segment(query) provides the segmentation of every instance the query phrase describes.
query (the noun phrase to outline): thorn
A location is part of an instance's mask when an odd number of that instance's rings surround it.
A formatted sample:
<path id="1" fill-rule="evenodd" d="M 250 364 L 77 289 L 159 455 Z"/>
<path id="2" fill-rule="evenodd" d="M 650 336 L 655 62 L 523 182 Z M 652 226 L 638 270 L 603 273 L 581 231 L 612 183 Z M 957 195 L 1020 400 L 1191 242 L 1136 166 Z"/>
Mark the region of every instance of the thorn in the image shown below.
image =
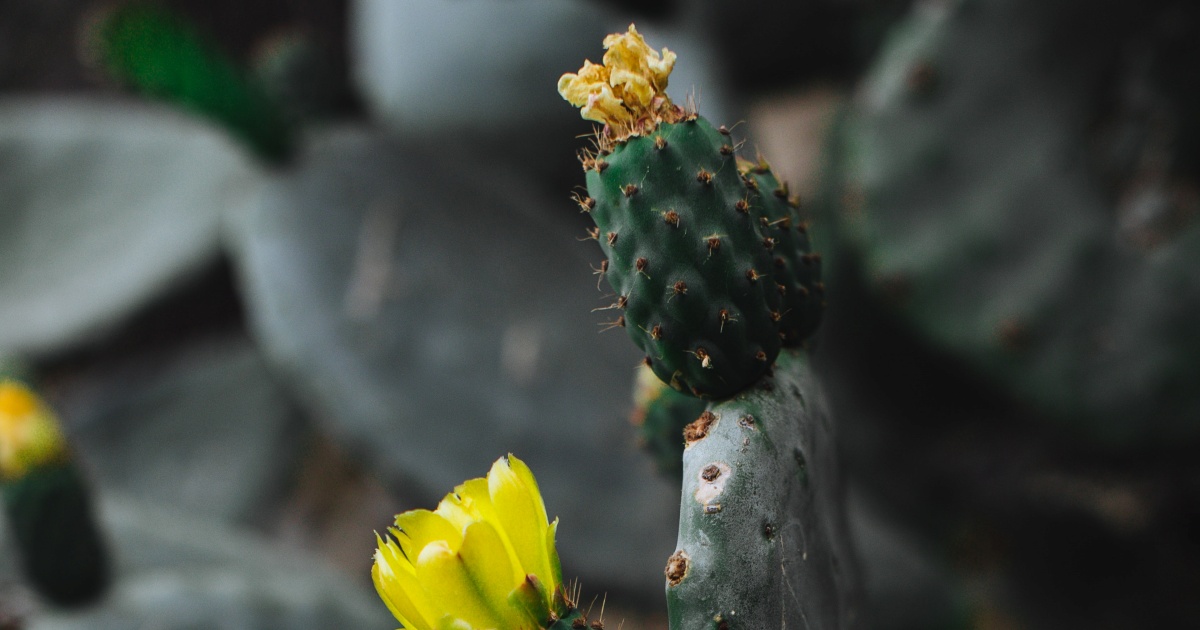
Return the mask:
<path id="1" fill-rule="evenodd" d="M 657 150 L 661 150 L 665 149 L 668 145 L 666 139 L 662 136 L 655 136 L 655 147 Z"/>
<path id="2" fill-rule="evenodd" d="M 723 135 L 728 136 L 729 136 L 731 132 L 729 128 L 724 125 L 722 125 L 718 127 L 718 132 Z"/>
<path id="3" fill-rule="evenodd" d="M 691 352 L 701 363 L 701 367 L 707 369 L 712 369 L 712 364 L 711 357 L 705 348 L 701 347 L 697 347 L 695 351 Z"/>
<path id="4" fill-rule="evenodd" d="M 782 315 L 779 311 L 771 310 L 769 314 L 770 319 L 774 322 L 778 323 L 782 319 Z"/>
<path id="5" fill-rule="evenodd" d="M 675 295 L 686 295 L 687 291 L 687 285 L 682 279 L 673 284 L 673 291 Z"/>
<path id="6" fill-rule="evenodd" d="M 763 351 L 759 350 L 755 355 L 755 359 L 762 362 L 767 362 L 768 360 L 767 354 Z"/>
<path id="7" fill-rule="evenodd" d="M 768 252 L 773 251 L 776 244 L 776 239 L 769 237 L 764 237 L 762 241 L 764 247 Z"/>
<path id="8" fill-rule="evenodd" d="M 710 256 L 715 252 L 719 251 L 721 244 L 720 236 L 713 235 L 706 238 L 708 251 Z"/>
<path id="9" fill-rule="evenodd" d="M 730 315 L 728 309 L 721 309 L 718 314 L 720 325 L 719 332 L 723 332 L 724 325 L 727 323 L 736 322 L 737 320 Z"/>
<path id="10" fill-rule="evenodd" d="M 735 204 L 735 210 L 740 213 L 744 214 L 748 214 L 750 206 L 748 199 L 744 198 L 738 200 Z"/>
<path id="11" fill-rule="evenodd" d="M 618 236 L 617 232 L 609 232 L 606 237 L 608 245 L 611 247 L 615 246 Z"/>
<path id="12" fill-rule="evenodd" d="M 678 227 L 680 222 L 680 218 L 678 213 L 674 210 L 669 210 L 663 214 L 664 222 L 673 227 Z"/>
<path id="13" fill-rule="evenodd" d="M 702 168 L 698 173 L 696 177 L 697 181 L 705 185 L 711 185 L 713 180 L 713 174 Z"/>
<path id="14" fill-rule="evenodd" d="M 600 283 L 609 269 L 609 262 L 607 258 L 602 260 L 598 268 L 593 267 L 592 270 L 594 275 L 598 275 L 597 286 L 597 290 L 600 290 Z"/>
<path id="15" fill-rule="evenodd" d="M 650 278 L 648 274 L 645 271 L 648 265 L 648 260 L 644 257 L 638 257 L 635 262 L 635 270 L 643 275 L 648 279 Z"/>
<path id="16" fill-rule="evenodd" d="M 758 190 L 758 182 L 753 177 L 743 176 L 743 181 L 745 185 L 748 189 L 754 190 Z"/>
<path id="17" fill-rule="evenodd" d="M 776 283 L 776 286 L 778 291 L 781 296 L 783 296 L 787 294 L 787 287 L 784 285 L 780 283 Z"/>
<path id="18" fill-rule="evenodd" d="M 734 147 L 729 144 L 725 144 L 720 147 L 719 152 L 722 156 L 730 156 L 734 154 Z"/>
<path id="19" fill-rule="evenodd" d="M 593 240 L 598 240 L 599 234 L 599 227 L 593 227 L 587 229 L 587 237 L 578 238 L 576 239 L 580 241 Z"/>
<path id="20" fill-rule="evenodd" d="M 588 196 L 582 196 L 577 193 L 573 193 L 572 198 L 579 206 L 582 212 L 586 213 L 590 212 L 595 208 L 596 200 Z"/>
<path id="21" fill-rule="evenodd" d="M 624 328 L 626 325 L 625 317 L 622 315 L 615 320 L 611 322 L 602 322 L 600 325 L 605 327 L 600 330 L 601 333 L 606 332 L 614 328 Z"/>
<path id="22" fill-rule="evenodd" d="M 755 283 L 762 277 L 755 269 L 751 268 L 745 273 L 746 277 L 751 283 Z"/>
<path id="23" fill-rule="evenodd" d="M 639 189 L 637 185 L 630 183 L 623 187 L 622 190 L 623 193 L 627 198 L 631 197 L 638 192 Z"/>

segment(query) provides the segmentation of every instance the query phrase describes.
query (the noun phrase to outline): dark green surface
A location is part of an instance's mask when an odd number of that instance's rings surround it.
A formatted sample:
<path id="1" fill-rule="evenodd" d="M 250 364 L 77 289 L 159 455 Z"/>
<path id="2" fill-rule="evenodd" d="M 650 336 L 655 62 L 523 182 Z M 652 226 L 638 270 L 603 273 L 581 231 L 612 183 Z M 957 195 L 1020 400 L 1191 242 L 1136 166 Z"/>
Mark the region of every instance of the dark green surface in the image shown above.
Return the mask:
<path id="1" fill-rule="evenodd" d="M 91 36 L 98 62 L 114 77 L 148 96 L 174 102 L 220 123 L 263 158 L 273 161 L 285 159 L 293 149 L 293 131 L 282 111 L 247 73 L 181 17 L 164 9 L 141 3 L 132 3 L 103 14 Z"/>
<path id="2" fill-rule="evenodd" d="M 64 606 L 74 606 L 88 603 L 101 596 L 109 581 L 109 560 L 105 544 L 97 527 L 88 490 L 77 469 L 70 462 L 44 466 L 31 472 L 19 480 L 3 482 L 3 495 L 11 532 L 15 539 L 25 577 L 38 592 L 52 603 Z"/>
<path id="3" fill-rule="evenodd" d="M 738 392 L 766 373 L 780 349 L 781 294 L 771 275 L 775 256 L 765 243 L 761 208 L 756 193 L 738 174 L 731 139 L 700 118 L 691 121 L 660 125 L 651 135 L 629 139 L 598 159 L 607 165 L 587 172 L 588 193 L 597 201 L 591 213 L 599 230 L 597 237 L 609 262 L 606 275 L 617 295 L 628 299 L 623 322 L 633 340 L 645 352 L 655 373 L 674 388 L 704 398 L 722 398 Z M 681 282 L 687 287 L 684 294 L 677 290 Z"/>
<path id="4" fill-rule="evenodd" d="M 682 456 L 684 448 L 683 431 L 685 426 L 696 419 L 706 408 L 706 401 L 664 387 L 662 392 L 647 404 L 644 409 L 639 409 L 640 421 L 638 429 L 639 441 L 644 449 L 652 458 L 658 471 L 674 480 L 678 479 L 682 473 Z"/>

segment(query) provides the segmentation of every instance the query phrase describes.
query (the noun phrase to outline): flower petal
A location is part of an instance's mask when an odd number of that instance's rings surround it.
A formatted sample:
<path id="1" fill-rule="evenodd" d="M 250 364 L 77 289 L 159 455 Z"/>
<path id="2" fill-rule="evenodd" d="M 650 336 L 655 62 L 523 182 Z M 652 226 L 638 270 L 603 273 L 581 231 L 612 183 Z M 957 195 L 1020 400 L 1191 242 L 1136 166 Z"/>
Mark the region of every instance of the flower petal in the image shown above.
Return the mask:
<path id="1" fill-rule="evenodd" d="M 376 590 L 396 619 L 408 630 L 433 630 L 434 620 L 441 614 L 428 602 L 428 596 L 417 580 L 414 568 L 394 540 L 380 538 L 377 533 L 377 547 L 372 575 Z"/>
<path id="2" fill-rule="evenodd" d="M 498 615 L 505 620 L 504 628 L 521 628 L 537 625 L 548 616 L 549 608 L 543 604 L 542 611 L 531 611 L 523 607 L 514 607 L 510 601 L 511 594 L 525 581 L 525 577 L 513 563 L 500 534 L 490 522 L 480 521 L 470 525 L 464 535 L 464 540 L 459 554 L 483 597 Z"/>
<path id="3" fill-rule="evenodd" d="M 431 601 L 439 604 L 450 617 L 464 621 L 476 629 L 494 629 L 507 628 L 502 617 L 495 611 L 482 590 L 481 585 L 476 583 L 462 556 L 443 542 L 435 541 L 425 546 L 415 563 L 417 580 L 425 587 Z"/>
<path id="4" fill-rule="evenodd" d="M 487 478 L 494 508 L 501 528 L 507 535 L 524 573 L 532 573 L 553 590 L 562 581 L 558 578 L 562 569 L 553 566 L 546 549 L 545 542 L 549 527 L 545 507 L 536 482 L 527 465 L 514 456 L 510 455 L 494 464 Z"/>
<path id="5" fill-rule="evenodd" d="M 412 564 L 428 544 L 437 541 L 445 542 L 452 550 L 457 550 L 462 541 L 461 528 L 457 527 L 440 514 L 429 510 L 417 509 L 397 515 L 395 521 L 396 527 L 393 531 L 402 551 L 409 559 Z"/>

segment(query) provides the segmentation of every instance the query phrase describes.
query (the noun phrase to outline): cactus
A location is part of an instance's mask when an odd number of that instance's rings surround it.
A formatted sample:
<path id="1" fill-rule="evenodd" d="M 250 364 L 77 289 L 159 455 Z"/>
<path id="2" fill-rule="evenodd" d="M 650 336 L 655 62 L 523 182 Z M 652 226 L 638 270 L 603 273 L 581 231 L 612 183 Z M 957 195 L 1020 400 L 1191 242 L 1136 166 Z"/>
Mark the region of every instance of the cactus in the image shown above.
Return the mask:
<path id="1" fill-rule="evenodd" d="M 10 527 L 20 554 L 24 573 L 36 590 L 54 604 L 72 606 L 89 603 L 103 593 L 109 578 L 108 560 L 105 547 L 94 519 L 90 495 L 85 481 L 72 463 L 64 462 L 40 467 L 21 478 L 3 483 L 3 496 Z"/>
<path id="2" fill-rule="evenodd" d="M 34 393 L 18 381 L 0 380 L 0 487 L 10 525 L 16 540 L 25 574 L 37 591 L 55 604 L 70 606 L 87 603 L 98 597 L 107 586 L 109 571 L 106 549 L 96 525 L 86 484 L 73 463 L 54 414 Z"/>
<path id="3" fill-rule="evenodd" d="M 1177 68 L 1192 68 L 1171 49 L 1184 35 L 1153 35 L 1159 9 L 1131 5 L 1067 39 L 1058 27 L 1090 9 L 1086 3 L 946 2 L 915 14 L 897 30 L 840 131 L 832 173 L 846 182 L 836 193 L 840 208 L 828 216 L 860 258 L 874 298 L 940 351 L 947 352 L 1020 401 L 1099 446 L 1166 445 L 1197 434 L 1200 398 L 1191 384 L 1200 376 L 1194 357 L 1200 345 L 1189 315 L 1200 309 L 1200 274 L 1195 273 L 1200 227 L 1188 205 L 1195 185 L 1193 112 L 1200 92 Z M 1146 49 L 1134 62 L 1110 51 Z M 1144 103 L 1128 94 L 1146 94 Z"/>
<path id="4" fill-rule="evenodd" d="M 840 628 L 854 625 L 857 575 L 846 537 L 842 492 L 832 426 L 822 395 L 803 353 L 783 351 L 772 378 L 764 379 L 757 387 L 730 400 L 713 404 L 685 430 L 684 476 L 678 548 L 666 567 L 670 627 L 680 629 Z"/>
<path id="5" fill-rule="evenodd" d="M 639 369 L 635 387 L 634 398 L 635 406 L 630 420 L 638 429 L 639 443 L 651 456 L 657 469 L 662 474 L 678 480 L 682 472 L 682 457 L 684 450 L 683 430 L 685 426 L 694 420 L 706 408 L 706 401 L 675 391 L 659 380 L 649 367 L 642 365 Z"/>
<path id="6" fill-rule="evenodd" d="M 856 622 L 857 576 L 849 545 L 832 425 L 806 358 L 796 347 L 816 329 L 823 305 L 819 257 L 811 253 L 806 227 L 796 211 L 798 205 L 763 160 L 739 163 L 728 131 L 670 103 L 663 90 L 676 57 L 669 51 L 653 52 L 632 25 L 627 33 L 606 38 L 603 67 L 590 63 L 560 79 L 559 92 L 588 118 L 606 124 L 597 135 L 597 152 L 583 155 L 588 193 L 578 203 L 596 221 L 595 236 L 607 257 L 601 268 L 618 294 L 613 307 L 624 313 L 614 323 L 625 326 L 647 355 L 646 364 L 665 384 L 698 397 L 718 399 L 684 428 L 683 483 L 678 544 L 666 567 L 670 627 L 680 630 L 787 627 L 853 627 Z"/>
<path id="7" fill-rule="evenodd" d="M 132 3 L 106 10 L 95 19 L 87 37 L 87 51 L 92 63 L 101 67 L 116 79 L 151 97 L 175 102 L 223 125 L 261 157 L 269 161 L 282 161 L 290 155 L 295 145 L 295 130 L 279 106 L 269 97 L 266 89 L 180 16 L 160 7 L 137 3 Z"/>
<path id="8" fill-rule="evenodd" d="M 617 294 L 612 307 L 621 313 L 611 324 L 626 328 L 656 374 L 675 389 L 708 399 L 726 398 L 755 382 L 768 371 L 784 342 L 797 345 L 815 326 L 820 303 L 817 261 L 806 249 L 805 227 L 796 215 L 785 185 L 777 185 L 765 162 L 740 172 L 730 132 L 674 105 L 661 92 L 674 61 L 674 54 L 652 52 L 632 27 L 629 34 L 606 40 L 605 66 L 589 65 L 560 79 L 560 93 L 584 109 L 583 115 L 607 123 L 597 141 L 599 152 L 582 156 L 589 195 L 578 200 L 597 224 L 591 233 L 607 256 L 599 269 Z M 603 75 L 609 72 L 627 82 L 619 100 Z M 637 82 L 626 76 L 636 71 L 642 74 Z"/>

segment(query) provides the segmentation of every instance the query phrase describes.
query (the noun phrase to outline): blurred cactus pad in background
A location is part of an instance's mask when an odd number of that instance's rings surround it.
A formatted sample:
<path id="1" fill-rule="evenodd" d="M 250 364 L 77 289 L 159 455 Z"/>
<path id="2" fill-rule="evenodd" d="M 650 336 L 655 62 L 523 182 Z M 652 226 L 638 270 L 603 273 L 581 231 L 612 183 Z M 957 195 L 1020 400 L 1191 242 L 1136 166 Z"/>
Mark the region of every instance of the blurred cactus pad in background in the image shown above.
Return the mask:
<path id="1" fill-rule="evenodd" d="M 1200 12 L 1190 1 L 878 0 L 652 0 L 209 0 L 0 2 L 0 299 L 0 628 L 50 630 L 396 628 L 399 611 L 478 624 L 643 629 L 1183 628 L 1200 626 L 1200 316 Z M 372 561 L 411 571 L 445 550 L 510 564 L 481 584 L 524 608 L 483 614 L 398 606 L 371 578 Z M 396 526 L 430 533 L 439 498 L 459 535 L 426 536 L 414 559 Z M 514 531 L 481 506 L 507 505 L 490 484 L 529 507 Z M 515 549 L 531 530 L 556 544 L 532 556 Z M 507 553 L 473 554 L 489 530 Z"/>

